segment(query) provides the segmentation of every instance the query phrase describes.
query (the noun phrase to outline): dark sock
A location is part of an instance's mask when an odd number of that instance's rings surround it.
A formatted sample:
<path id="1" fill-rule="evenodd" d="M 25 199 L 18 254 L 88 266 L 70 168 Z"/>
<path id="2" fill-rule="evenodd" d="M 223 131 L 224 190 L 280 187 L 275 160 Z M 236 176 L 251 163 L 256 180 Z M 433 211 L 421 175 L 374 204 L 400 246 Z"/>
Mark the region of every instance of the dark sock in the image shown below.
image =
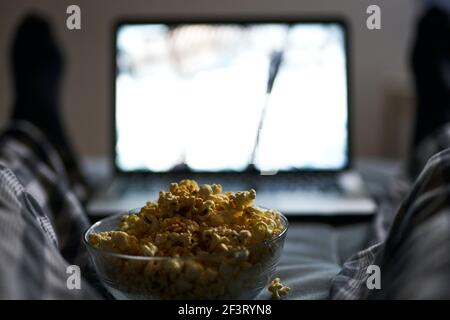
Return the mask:
<path id="1" fill-rule="evenodd" d="M 417 105 L 415 125 L 413 141 L 413 149 L 425 138 L 444 125 L 450 122 L 450 15 L 445 11 L 435 8 L 430 8 L 419 21 L 416 38 L 413 50 L 412 61 L 412 65 L 417 95 Z"/>
<path id="2" fill-rule="evenodd" d="M 83 179 L 63 125 L 59 105 L 61 76 L 63 69 L 63 61 L 61 53 L 52 35 L 49 24 L 43 19 L 34 15 L 30 15 L 24 19 L 18 28 L 13 44 L 12 55 L 13 69 L 15 84 L 15 102 L 11 117 L 16 120 L 27 120 L 39 128 L 44 133 L 60 155 L 70 176 L 75 182 L 85 184 Z"/>

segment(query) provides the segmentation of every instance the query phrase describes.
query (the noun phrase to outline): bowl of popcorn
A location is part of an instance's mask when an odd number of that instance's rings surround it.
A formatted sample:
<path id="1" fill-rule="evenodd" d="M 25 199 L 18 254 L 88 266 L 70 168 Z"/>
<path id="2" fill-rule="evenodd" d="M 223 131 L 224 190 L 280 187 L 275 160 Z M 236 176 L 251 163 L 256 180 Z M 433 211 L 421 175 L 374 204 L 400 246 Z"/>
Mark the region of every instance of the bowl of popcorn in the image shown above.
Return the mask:
<path id="1" fill-rule="evenodd" d="M 271 282 L 283 248 L 288 226 L 287 220 L 279 211 L 260 208 L 253 204 L 256 194 L 255 190 L 235 192 L 224 192 L 219 184 L 199 185 L 193 180 L 183 180 L 177 183 L 171 183 L 168 191 L 161 191 L 157 200 L 148 202 L 141 208 L 101 220 L 90 227 L 85 233 L 84 240 L 97 273 L 104 286 L 116 299 L 253 299 Z"/>

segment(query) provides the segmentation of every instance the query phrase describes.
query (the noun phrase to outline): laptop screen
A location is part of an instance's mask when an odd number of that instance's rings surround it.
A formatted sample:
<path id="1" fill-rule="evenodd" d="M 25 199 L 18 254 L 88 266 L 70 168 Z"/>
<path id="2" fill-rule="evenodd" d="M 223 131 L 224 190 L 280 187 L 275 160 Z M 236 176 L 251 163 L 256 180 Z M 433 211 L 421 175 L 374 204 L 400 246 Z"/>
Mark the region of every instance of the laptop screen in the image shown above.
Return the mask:
<path id="1" fill-rule="evenodd" d="M 134 23 L 120 23 L 115 34 L 116 58 L 115 93 L 115 163 L 119 171 L 130 172 L 136 171 L 165 172 L 180 170 L 199 172 L 241 172 L 251 168 L 263 171 L 336 171 L 345 168 L 349 161 L 347 64 L 345 26 L 336 22 L 177 23 Z"/>

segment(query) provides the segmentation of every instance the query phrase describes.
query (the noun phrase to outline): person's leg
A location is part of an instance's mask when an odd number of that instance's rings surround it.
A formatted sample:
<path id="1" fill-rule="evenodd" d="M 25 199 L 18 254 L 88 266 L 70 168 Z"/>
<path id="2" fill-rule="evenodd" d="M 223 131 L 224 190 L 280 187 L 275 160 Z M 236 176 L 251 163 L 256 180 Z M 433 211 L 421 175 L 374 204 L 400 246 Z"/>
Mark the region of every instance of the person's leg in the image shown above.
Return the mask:
<path id="1" fill-rule="evenodd" d="M 449 269 L 450 263 L 449 239 L 450 229 L 450 94 L 450 14 L 444 10 L 430 8 L 420 20 L 412 56 L 412 66 L 418 98 L 415 128 L 409 166 L 413 187 L 408 188 L 407 195 L 395 196 L 402 204 L 399 210 L 397 205 L 393 206 L 392 199 L 385 199 L 377 214 L 376 221 L 390 221 L 381 229 L 389 231 L 386 236 L 381 237 L 378 244 L 358 253 L 344 264 L 344 268 L 333 281 L 330 295 L 332 299 L 397 298 L 450 298 L 447 286 L 450 275 Z M 371 264 L 379 266 L 381 273 L 381 290 L 369 290 L 366 284 L 369 277 L 368 268 Z M 390 219 L 391 214 L 394 220 Z"/>
<path id="2" fill-rule="evenodd" d="M 70 179 L 76 184 L 86 185 L 78 165 L 76 157 L 68 138 L 62 118 L 59 100 L 60 96 L 61 78 L 63 70 L 63 59 L 59 48 L 53 37 L 49 24 L 44 19 L 34 15 L 30 15 L 24 19 L 19 26 L 14 39 L 11 55 L 15 88 L 15 102 L 12 112 L 12 120 L 26 120 L 40 129 L 46 136 L 58 152 L 65 166 Z"/>
<path id="3" fill-rule="evenodd" d="M 412 65 L 417 95 L 417 105 L 416 124 L 413 141 L 413 145 L 416 146 L 426 137 L 443 125 L 450 122 L 450 40 L 450 14 L 440 9 L 432 8 L 422 17 L 419 23 L 412 56 Z"/>
<path id="4" fill-rule="evenodd" d="M 450 245 L 448 241 L 450 236 L 450 81 L 450 9 L 440 5 L 438 1 L 432 1 L 434 6 L 430 7 L 419 21 L 417 32 L 412 54 L 412 67 L 417 95 L 416 121 L 412 145 L 412 153 L 410 165 L 410 174 L 415 183 L 397 212 L 387 238 L 374 263 L 381 268 L 381 290 L 366 291 L 366 296 L 373 299 L 436 299 L 449 298 L 450 290 L 448 286 L 450 277 Z"/>
<path id="5" fill-rule="evenodd" d="M 381 290 L 365 290 L 365 295 L 370 298 L 375 299 L 450 299 L 450 293 L 450 191 L 450 149 L 446 149 L 431 158 L 415 182 L 413 187 L 397 212 L 394 222 L 390 229 L 388 236 L 376 258 L 372 263 L 380 267 L 381 273 Z"/>
<path id="6" fill-rule="evenodd" d="M 412 152 L 414 152 L 422 141 L 434 133 L 444 125 L 450 123 L 450 17 L 450 13 L 436 7 L 431 7 L 420 20 L 418 25 L 417 32 L 412 54 L 412 67 L 417 97 L 417 104 L 415 124 L 412 147 Z"/>

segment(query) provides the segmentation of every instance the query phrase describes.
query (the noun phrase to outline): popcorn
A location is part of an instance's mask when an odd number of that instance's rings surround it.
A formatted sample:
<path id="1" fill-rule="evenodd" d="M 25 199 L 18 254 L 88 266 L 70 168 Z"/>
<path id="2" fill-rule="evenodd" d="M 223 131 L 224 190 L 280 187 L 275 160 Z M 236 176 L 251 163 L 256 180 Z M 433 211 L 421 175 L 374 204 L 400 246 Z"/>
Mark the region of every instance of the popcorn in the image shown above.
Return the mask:
<path id="1" fill-rule="evenodd" d="M 285 286 L 281 283 L 280 278 L 274 278 L 276 279 L 272 280 L 270 285 L 268 289 L 272 294 L 272 299 L 280 299 L 282 295 L 283 296 L 286 295 L 290 290 L 290 288 L 286 286 Z"/>
<path id="2" fill-rule="evenodd" d="M 151 243 L 147 243 L 149 244 L 142 244 L 141 247 L 141 253 L 142 251 L 143 255 L 150 256 L 155 256 L 156 252 L 158 251 L 158 247 L 155 245 Z"/>
<path id="3" fill-rule="evenodd" d="M 114 247 L 118 249 L 119 252 L 128 253 L 132 253 L 137 251 L 138 242 L 137 238 L 122 231 L 115 231 L 117 232 L 112 232 L 110 233 L 111 237 L 111 242 L 113 243 Z"/>
<path id="4" fill-rule="evenodd" d="M 250 239 L 252 237 L 252 233 L 250 231 L 246 230 L 241 230 L 239 233 L 239 242 L 243 243 L 245 244 L 249 238 Z"/>
<path id="5" fill-rule="evenodd" d="M 124 215 L 117 230 L 89 234 L 90 245 L 103 250 L 140 256 L 159 257 L 171 257 L 175 259 L 148 261 L 135 261 L 133 265 L 124 261 L 119 267 L 114 263 L 111 272 L 126 285 L 140 287 L 144 290 L 158 291 L 161 297 L 190 298 L 201 296 L 220 297 L 233 287 L 239 287 L 236 283 L 238 277 L 251 274 L 252 267 L 258 267 L 271 252 L 248 250 L 253 246 L 273 238 L 283 232 L 284 226 L 277 211 L 260 209 L 252 205 L 257 193 L 253 190 L 237 192 L 222 192 L 222 185 L 216 184 L 199 186 L 194 180 L 183 180 L 177 183 L 171 183 L 168 191 L 160 191 L 158 201 L 148 201 L 137 214 Z M 219 259 L 207 259 L 216 254 L 226 255 Z M 194 259 L 182 260 L 187 257 Z"/>

